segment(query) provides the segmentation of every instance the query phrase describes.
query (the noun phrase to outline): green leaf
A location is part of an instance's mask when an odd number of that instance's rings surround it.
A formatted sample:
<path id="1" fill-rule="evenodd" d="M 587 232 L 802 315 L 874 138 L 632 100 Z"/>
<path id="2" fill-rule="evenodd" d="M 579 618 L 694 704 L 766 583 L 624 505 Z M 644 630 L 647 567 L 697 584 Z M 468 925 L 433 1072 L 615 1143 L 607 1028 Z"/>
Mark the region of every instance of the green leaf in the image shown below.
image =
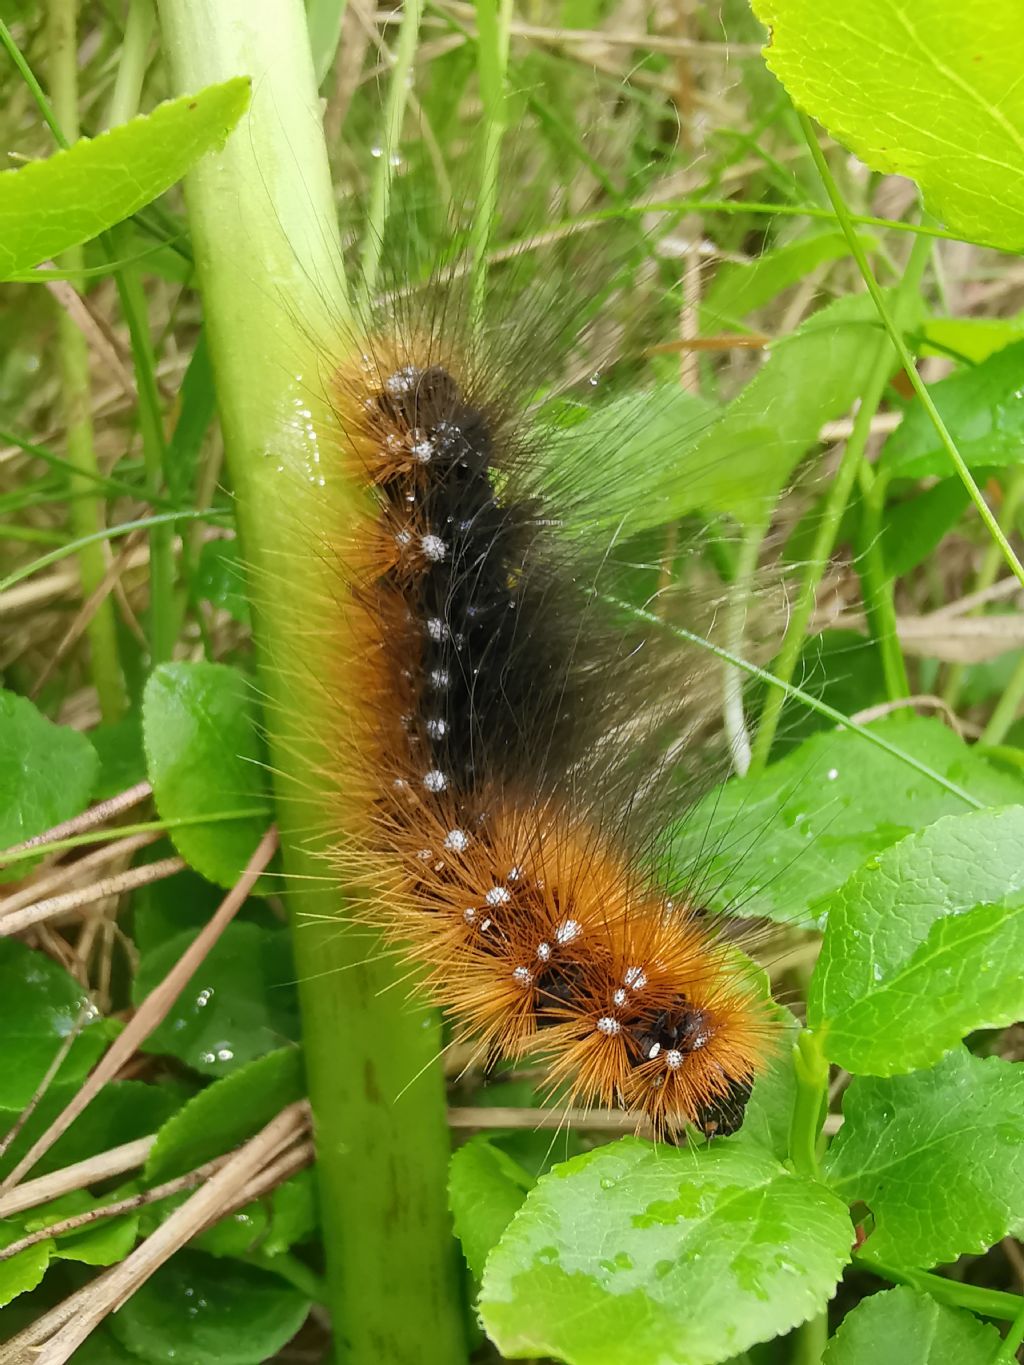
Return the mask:
<path id="1" fill-rule="evenodd" d="M 881 335 L 874 305 L 865 295 L 852 295 L 836 300 L 814 314 L 790 336 L 774 344 L 768 361 L 725 409 L 721 419 L 686 451 L 679 477 L 687 489 L 689 508 L 730 513 L 745 521 L 757 520 L 786 484 L 803 455 L 816 446 L 822 423 L 846 414 L 865 387 Z"/>
<path id="2" fill-rule="evenodd" d="M 97 235 L 137 211 L 178 181 L 203 153 L 222 144 L 247 107 L 250 99 L 250 80 L 240 77 L 163 104 L 149 115 L 141 116 L 89 140 L 84 138 L 50 158 L 0 173 L 0 279 L 21 272 Z"/>
<path id="3" fill-rule="evenodd" d="M 287 1105 L 301 1098 L 305 1092 L 300 1051 L 294 1047 L 284 1047 L 268 1053 L 216 1081 L 187 1102 L 160 1130 L 145 1166 L 147 1180 L 158 1183 L 187 1172 L 232 1149 L 256 1133 Z"/>
<path id="4" fill-rule="evenodd" d="M 143 702 L 143 730 L 150 778 L 161 817 L 170 821 L 249 810 L 245 818 L 181 825 L 169 831 L 180 855 L 208 880 L 224 886 L 233 886 L 255 849 L 270 818 L 270 803 L 264 778 L 264 758 L 256 727 L 256 713 L 251 686 L 239 672 L 224 665 L 205 663 L 166 663 L 156 668 L 145 686 Z"/>
<path id="5" fill-rule="evenodd" d="M 145 1051 L 174 1055 L 205 1075 L 222 1076 L 298 1037 L 297 1004 L 288 932 L 284 928 L 270 930 L 258 925 L 236 921 L 230 923 L 168 1015 L 145 1043 Z M 133 987 L 133 998 L 137 1004 L 166 974 L 196 936 L 187 930 L 143 957 Z"/>
<path id="6" fill-rule="evenodd" d="M 475 1278 L 481 1278 L 487 1256 L 535 1183 L 532 1177 L 508 1155 L 485 1138 L 476 1137 L 454 1152 L 450 1163 L 448 1193 L 456 1234 L 460 1240 L 466 1261 Z"/>
<path id="7" fill-rule="evenodd" d="M 979 364 L 928 386 L 932 399 L 968 465 L 974 469 L 997 468 L 1019 465 L 1024 458 L 1024 402 L 1021 397 L 1024 368 L 1024 340 L 1019 340 L 992 355 Z M 878 466 L 891 478 L 945 477 L 950 473 L 948 456 L 938 440 L 933 422 L 918 402 L 910 404 L 900 426 L 886 441 Z"/>
<path id="8" fill-rule="evenodd" d="M 35 1288 L 42 1280 L 54 1249 L 54 1241 L 47 1239 L 0 1262 L 0 1309 L 19 1295 Z M 0 1248 L 6 1247 L 24 1235 L 20 1225 L 11 1220 L 4 1220 L 0 1225 Z"/>
<path id="9" fill-rule="evenodd" d="M 785 1006 L 775 1006 L 775 1012 L 782 1026 L 767 1064 L 757 1076 L 745 1109 L 742 1126 L 733 1138 L 737 1142 L 752 1142 L 772 1153 L 781 1160 L 788 1158 L 790 1124 L 797 1087 L 792 1055 L 800 1030 L 797 1020 Z"/>
<path id="10" fill-rule="evenodd" d="M 145 1282 L 110 1320 L 111 1330 L 121 1345 L 147 1362 L 171 1362 L 175 1365 L 257 1365 L 272 1358 L 298 1331 L 308 1313 L 309 1301 L 277 1277 L 251 1266 L 218 1260 L 194 1251 L 178 1253 Z"/>
<path id="11" fill-rule="evenodd" d="M 104 800 L 146 779 L 146 772 L 140 717 L 132 715 L 115 722 L 101 724 L 89 732 L 89 739 L 99 756 L 100 770 L 99 777 L 92 795 L 95 801 Z"/>
<path id="12" fill-rule="evenodd" d="M 79 1230 L 59 1236 L 53 1244 L 52 1254 L 55 1258 L 74 1261 L 93 1266 L 108 1266 L 121 1260 L 134 1248 L 140 1216 L 134 1213 L 112 1218 L 102 1219 Z M 68 1217 L 87 1212 L 135 1191 L 136 1187 L 125 1187 L 99 1198 L 81 1190 L 73 1191 L 31 1211 L 22 1221 L 25 1233 L 36 1232 Z"/>
<path id="13" fill-rule="evenodd" d="M 684 885 L 700 885 L 711 908 L 807 924 L 826 908 L 816 903 L 840 886 L 869 857 L 942 816 L 965 812 L 964 802 L 927 777 L 848 731 L 819 733 L 754 778 L 731 781 L 714 790 L 667 833 L 671 861 L 666 864 L 666 875 Z M 990 805 L 1024 801 L 1024 784 L 1018 774 L 1005 773 L 976 753 L 938 720 L 895 715 L 871 726 L 878 734 Z"/>
<path id="14" fill-rule="evenodd" d="M 934 551 L 941 540 L 958 522 L 968 502 L 968 493 L 958 478 L 947 478 L 927 490 L 917 492 L 909 498 L 887 506 L 884 511 L 882 527 L 882 548 L 887 575 L 896 578 L 908 573 Z"/>
<path id="15" fill-rule="evenodd" d="M 80 813 L 85 808 L 97 778 L 100 762 L 88 740 L 80 732 L 51 723 L 31 702 L 11 692 L 0 690 L 0 848 L 8 848 Z M 25 876 L 40 860 L 26 858 L 0 870 L 0 880 Z"/>
<path id="16" fill-rule="evenodd" d="M 286 1252 L 295 1244 L 306 1240 L 316 1229 L 318 1223 L 315 1179 L 312 1171 L 304 1170 L 274 1189 L 270 1202 L 270 1220 L 268 1229 L 259 1249 L 265 1257 L 272 1258 Z"/>
<path id="17" fill-rule="evenodd" d="M 568 531 L 592 536 L 613 528 L 626 537 L 676 519 L 697 507 L 690 490 L 690 460 L 698 437 L 708 426 L 715 411 L 708 402 L 672 383 L 647 392 L 630 392 L 594 409 L 559 409 L 559 423 L 550 422 L 538 439 L 538 447 L 545 451 L 544 493 L 551 505 L 564 509 Z M 601 461 L 585 460 L 580 454 L 601 450 Z M 592 480 L 581 493 L 580 482 L 588 476 Z"/>
<path id="18" fill-rule="evenodd" d="M 824 1170 L 831 1186 L 848 1204 L 863 1201 L 873 1213 L 874 1227 L 864 1246 L 865 1253 L 888 1266 L 918 1268 L 954 1261 L 962 1254 L 981 1254 L 1020 1224 L 1024 1200 L 1024 1070 L 993 1056 L 983 1060 L 958 1047 L 932 1069 L 890 1078 L 854 1078 L 843 1098 L 844 1124 L 825 1157 Z"/>
<path id="19" fill-rule="evenodd" d="M 95 1063 L 107 1040 L 98 1015 L 89 1003 L 80 985 L 52 959 L 9 937 L 0 939 L 0 1056 L 0 1123 L 6 1110 L 9 1116 L 20 1112 L 32 1098 L 59 1049 L 78 1024 L 83 1026 L 54 1080 L 61 1086 L 79 1083 Z"/>
<path id="20" fill-rule="evenodd" d="M 500 1351 L 510 1356 L 553 1356 L 572 1365 L 633 1365 L 646 1359 L 664 1365 L 712 1365 L 788 1330 L 822 1311 L 848 1261 L 853 1232 L 846 1208 L 823 1186 L 795 1175 L 764 1151 L 728 1140 L 694 1152 L 625 1139 L 569 1161 L 542 1177 L 486 1262 L 480 1305 L 483 1324 Z"/>
<path id="21" fill-rule="evenodd" d="M 1024 805 L 946 817 L 870 860 L 818 909 L 829 917 L 808 1000 L 808 1023 L 819 1031 L 828 1058 L 856 1073 L 892 1076 L 933 1064 L 974 1028 L 1008 1025 L 1024 1015 L 1024 980 L 1019 965 L 1024 953 Z"/>
<path id="22" fill-rule="evenodd" d="M 841 231 L 831 229 L 808 234 L 742 263 L 725 262 L 717 267 L 713 281 L 701 304 L 702 331 L 713 332 L 744 318 L 772 300 L 785 289 L 799 282 L 819 265 L 848 256 L 850 247 Z M 874 239 L 863 234 L 860 239 L 866 251 L 874 248 Z"/>
<path id="23" fill-rule="evenodd" d="M 134 1081 L 109 1083 L 76 1119 L 68 1130 L 40 1160 L 33 1171 L 33 1175 L 40 1175 L 156 1132 L 182 1101 L 177 1087 L 163 1083 L 157 1085 Z M 0 1162 L 0 1176 L 7 1173 L 70 1100 L 73 1091 L 71 1086 L 60 1085 L 47 1092 L 25 1127 Z"/>
<path id="24" fill-rule="evenodd" d="M 201 549 L 193 587 L 197 596 L 225 610 L 235 620 L 247 625 L 250 621 L 249 605 L 245 590 L 245 580 L 236 539 L 206 540 Z"/>
<path id="25" fill-rule="evenodd" d="M 825 1351 L 822 1365 L 875 1365 L 888 1360 L 902 1365 L 990 1365 L 1001 1339 L 996 1328 L 982 1323 L 968 1313 L 942 1305 L 930 1296 L 905 1287 L 900 1287 L 865 1298 L 847 1315 Z"/>
<path id="26" fill-rule="evenodd" d="M 170 877 L 138 889 L 132 896 L 132 937 L 140 953 L 145 956 L 164 942 L 188 929 L 197 931 L 207 923 L 223 899 L 223 891 L 187 868 Z M 173 851 L 162 839 L 143 852 L 140 862 L 150 855 L 154 858 L 164 857 Z"/>
<path id="27" fill-rule="evenodd" d="M 1019 319 L 971 317 L 963 318 L 940 318 L 928 319 L 921 328 L 921 354 L 953 355 L 976 365 L 1021 337 L 1024 332 L 1024 323 Z"/>
<path id="28" fill-rule="evenodd" d="M 766 61 L 797 104 L 816 118 L 831 134 L 875 171 L 905 175 L 919 183 L 929 210 L 969 240 L 1019 251 L 1024 247 L 1024 94 L 1019 78 L 1024 62 L 1024 35 L 1015 6 L 951 0 L 930 0 L 926 8 L 909 0 L 861 0 L 854 8 L 842 0 L 754 0 L 754 11 L 772 33 Z"/>

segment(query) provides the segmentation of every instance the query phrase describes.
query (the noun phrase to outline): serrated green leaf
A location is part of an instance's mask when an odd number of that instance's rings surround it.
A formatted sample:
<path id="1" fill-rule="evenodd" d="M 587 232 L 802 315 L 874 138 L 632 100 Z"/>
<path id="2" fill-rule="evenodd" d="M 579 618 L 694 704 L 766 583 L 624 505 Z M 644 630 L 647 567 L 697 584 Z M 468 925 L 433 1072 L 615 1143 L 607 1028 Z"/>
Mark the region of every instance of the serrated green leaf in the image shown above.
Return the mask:
<path id="1" fill-rule="evenodd" d="M 146 1051 L 174 1055 L 199 1072 L 221 1077 L 298 1037 L 297 1004 L 288 932 L 282 927 L 273 931 L 258 925 L 236 921 L 229 924 L 163 1022 L 145 1042 Z M 162 979 L 196 936 L 188 931 L 167 941 L 142 958 L 133 987 L 133 999 L 138 1003 Z"/>
<path id="2" fill-rule="evenodd" d="M 743 1123 L 733 1140 L 737 1142 L 752 1141 L 782 1160 L 789 1157 L 789 1132 L 797 1086 L 792 1054 L 801 1028 L 790 1011 L 782 1006 L 775 1006 L 774 1011 L 781 1025 L 772 1054 L 756 1079 L 744 1112 Z"/>
<path id="3" fill-rule="evenodd" d="M 78 1024 L 82 1028 L 54 1080 L 60 1087 L 80 1082 L 95 1063 L 107 1040 L 99 1017 L 90 1005 L 80 985 L 52 959 L 9 937 L 0 940 L 0 1056 L 0 1124 L 7 1126 L 32 1098 L 60 1048 Z"/>
<path id="4" fill-rule="evenodd" d="M 478 1280 L 482 1274 L 487 1256 L 535 1183 L 532 1177 L 507 1154 L 483 1137 L 476 1137 L 452 1154 L 449 1170 L 448 1194 L 455 1230 L 470 1270 Z"/>
<path id="5" fill-rule="evenodd" d="M 201 549 L 193 586 L 197 596 L 225 610 L 235 621 L 248 625 L 250 620 L 249 604 L 245 591 L 245 581 L 237 541 L 233 539 L 206 540 Z"/>
<path id="6" fill-rule="evenodd" d="M 755 13 L 772 32 L 766 62 L 798 105 L 820 121 L 829 133 L 876 171 L 906 175 L 919 183 L 929 210 L 971 241 L 1018 250 L 1024 247 L 1024 91 L 1018 78 L 1024 63 L 1024 36 L 1015 7 L 968 0 L 930 0 L 926 8 L 907 0 L 862 0 L 853 8 L 844 0 L 753 0 Z"/>
<path id="7" fill-rule="evenodd" d="M 713 791 L 677 825 L 668 830 L 666 875 L 671 882 L 700 886 L 710 907 L 787 922 L 810 923 L 827 908 L 820 903 L 870 856 L 945 815 L 964 813 L 965 803 L 938 784 L 849 731 L 819 733 L 754 778 L 731 781 Z M 871 726 L 874 731 L 989 805 L 1024 801 L 1024 786 L 1019 775 L 998 770 L 937 720 L 895 715 Z"/>
<path id="8" fill-rule="evenodd" d="M 571 1365 L 636 1365 L 637 1361 L 657 1361 L 659 1365 L 714 1365 L 819 1314 L 832 1294 L 849 1255 L 853 1232 L 845 1206 L 822 1185 L 798 1177 L 756 1146 L 725 1141 L 697 1151 L 660 1147 L 634 1139 L 625 1139 L 562 1164 L 540 1180 L 487 1260 L 479 1308 L 487 1333 L 505 1355 L 551 1355 Z"/>
<path id="9" fill-rule="evenodd" d="M 0 1309 L 21 1294 L 32 1290 L 42 1281 L 54 1249 L 54 1244 L 51 1239 L 47 1239 L 0 1262 Z M 5 1247 L 24 1236 L 20 1225 L 10 1220 L 4 1220 L 0 1225 L 0 1248 Z"/>
<path id="10" fill-rule="evenodd" d="M 857 1074 L 894 1075 L 931 1065 L 973 1029 L 1006 1025 L 1024 1015 L 1024 979 L 1018 967 L 1024 951 L 1024 805 L 947 817 L 873 858 L 818 909 L 829 917 L 821 954 L 811 981 L 807 1022 L 819 1032 L 829 1058 Z"/>
<path id="11" fill-rule="evenodd" d="M 973 469 L 998 468 L 1019 465 L 1024 457 L 1024 339 L 1007 346 L 979 364 L 930 385 L 928 391 L 967 464 Z M 939 442 L 933 422 L 918 402 L 909 406 L 900 426 L 886 441 L 878 466 L 891 478 L 945 477 L 950 473 L 948 456 Z"/>
<path id="12" fill-rule="evenodd" d="M 80 813 L 85 808 L 97 778 L 100 761 L 86 737 L 71 728 L 52 724 L 28 699 L 0 689 L 0 848 L 8 848 Z M 0 881 L 25 876 L 40 860 L 25 859 L 0 870 Z"/>
<path id="13" fill-rule="evenodd" d="M 145 1170 L 147 1179 L 158 1183 L 191 1170 L 239 1145 L 257 1132 L 287 1105 L 301 1098 L 305 1091 L 300 1050 L 288 1046 L 268 1053 L 216 1081 L 187 1102 L 161 1129 L 147 1159 Z"/>
<path id="14" fill-rule="evenodd" d="M 921 328 L 921 355 L 940 354 L 946 356 L 951 354 L 976 365 L 1020 338 L 1024 332 L 1024 322 L 1018 319 L 973 317 L 928 319 Z"/>
<path id="15" fill-rule="evenodd" d="M 93 1266 L 109 1266 L 123 1259 L 134 1248 L 140 1215 L 134 1213 L 112 1218 L 101 1219 L 76 1231 L 55 1238 L 52 1252 L 53 1258 L 74 1261 Z M 100 1199 L 84 1191 L 73 1191 L 31 1211 L 21 1222 L 26 1233 L 36 1232 L 68 1217 L 87 1212 L 104 1204 L 133 1192 L 132 1187 L 126 1187 Z"/>
<path id="16" fill-rule="evenodd" d="M 990 1365 L 1000 1341 L 1000 1335 L 994 1327 L 980 1322 L 970 1314 L 941 1304 L 930 1296 L 904 1286 L 864 1298 L 846 1317 L 825 1350 L 822 1365 L 877 1365 L 881 1362 L 892 1361 L 904 1365 Z"/>
<path id="17" fill-rule="evenodd" d="M 306 1240 L 316 1229 L 318 1223 L 315 1178 L 311 1171 L 303 1170 L 276 1188 L 270 1199 L 270 1220 L 267 1232 L 260 1245 L 260 1250 L 265 1257 L 272 1258 L 287 1251 L 295 1244 Z"/>
<path id="18" fill-rule="evenodd" d="M 203 153 L 222 144 L 249 104 L 250 80 L 239 77 L 163 104 L 155 110 L 91 139 L 83 139 L 45 160 L 0 173 L 0 279 L 25 270 L 97 235 L 137 211 L 178 181 Z"/>
<path id="19" fill-rule="evenodd" d="M 295 1335 L 308 1313 L 309 1301 L 277 1277 L 241 1263 L 216 1260 L 199 1252 L 178 1253 L 145 1282 L 110 1320 L 110 1328 L 120 1344 L 149 1362 L 171 1362 L 181 1365 L 253 1365 L 269 1360 Z"/>
<path id="20" fill-rule="evenodd" d="M 264 757 L 256 726 L 256 715 L 251 686 L 237 670 L 218 663 L 170 663 L 157 666 L 146 685 L 143 701 L 143 730 L 150 778 L 161 817 L 171 821 L 239 811 L 265 810 L 266 814 L 249 814 L 244 818 L 178 826 L 169 831 L 180 855 L 206 879 L 224 886 L 233 886 L 255 849 L 270 818 L 270 802 L 264 777 Z"/>
<path id="21" fill-rule="evenodd" d="M 932 1069 L 890 1078 L 854 1078 L 843 1098 L 844 1124 L 825 1157 L 824 1172 L 831 1186 L 848 1204 L 861 1200 L 873 1213 L 874 1226 L 863 1248 L 886 1266 L 918 1268 L 954 1261 L 960 1254 L 981 1254 L 1020 1223 L 1024 1200 L 1024 1070 L 995 1057 L 981 1059 L 958 1047 Z"/>
<path id="22" fill-rule="evenodd" d="M 33 1169 L 33 1175 L 40 1175 L 156 1132 L 182 1101 L 178 1087 L 162 1083 L 157 1085 L 125 1080 L 106 1085 Z M 48 1091 L 24 1128 L 0 1161 L 0 1177 L 9 1171 L 69 1101 L 73 1092 L 71 1086 L 60 1085 Z"/>

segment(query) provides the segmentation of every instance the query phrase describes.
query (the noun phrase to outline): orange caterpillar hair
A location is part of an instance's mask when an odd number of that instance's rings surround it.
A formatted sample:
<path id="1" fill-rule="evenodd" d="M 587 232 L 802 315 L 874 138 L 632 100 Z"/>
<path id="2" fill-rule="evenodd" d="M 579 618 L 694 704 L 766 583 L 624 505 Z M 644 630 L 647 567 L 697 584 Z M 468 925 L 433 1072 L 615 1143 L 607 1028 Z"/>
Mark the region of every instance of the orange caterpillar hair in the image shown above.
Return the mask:
<path id="1" fill-rule="evenodd" d="M 604 620 L 593 588 L 607 568 L 559 531 L 572 479 L 555 486 L 540 477 L 539 442 L 560 439 L 530 421 L 519 395 L 530 390 L 532 332 L 500 373 L 483 344 L 439 338 L 413 323 L 364 344 L 359 362 L 339 365 L 330 381 L 333 404 L 352 468 L 371 491 L 366 515 L 333 549 L 344 585 L 338 647 L 358 651 L 361 685 L 329 741 L 346 769 L 336 810 L 337 861 L 347 883 L 364 889 L 360 915 L 415 964 L 424 990 L 450 1014 L 458 1038 L 476 1039 L 487 1058 L 541 1056 L 572 1104 L 622 1104 L 667 1138 L 694 1123 L 708 1133 L 734 1129 L 772 1034 L 770 1005 L 697 903 L 658 886 L 645 812 L 652 783 L 686 684 L 664 647 Z M 455 305 L 441 315 L 452 338 L 459 333 Z M 569 446 L 543 468 L 566 468 Z"/>

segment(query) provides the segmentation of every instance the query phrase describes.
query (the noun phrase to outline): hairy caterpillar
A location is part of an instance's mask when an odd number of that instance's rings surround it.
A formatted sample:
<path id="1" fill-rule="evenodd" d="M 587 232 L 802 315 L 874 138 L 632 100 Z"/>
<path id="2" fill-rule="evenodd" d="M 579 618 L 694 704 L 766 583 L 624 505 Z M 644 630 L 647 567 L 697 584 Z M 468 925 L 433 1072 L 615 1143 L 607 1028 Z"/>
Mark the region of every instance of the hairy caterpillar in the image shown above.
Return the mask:
<path id="1" fill-rule="evenodd" d="M 584 465 L 610 453 L 544 421 L 528 406 L 565 334 L 542 286 L 520 317 L 479 327 L 466 288 L 450 280 L 373 318 L 325 370 L 338 435 L 336 454 L 370 493 L 364 514 L 324 547 L 337 568 L 336 646 L 358 653 L 360 685 L 351 705 L 338 705 L 328 749 L 335 757 L 335 861 L 346 885 L 363 888 L 358 916 L 417 965 L 423 989 L 450 1014 L 458 1039 L 474 1039 L 486 1058 L 543 1056 L 552 1082 L 575 1104 L 623 1105 L 665 1138 L 696 1124 L 708 1134 L 734 1129 L 772 1034 L 770 1007 L 701 906 L 699 884 L 665 887 L 656 878 L 658 834 L 668 804 L 679 802 L 669 758 L 689 697 L 685 660 L 650 633 L 612 619 L 601 601 L 623 571 L 604 537 L 592 545 L 564 530 Z"/>

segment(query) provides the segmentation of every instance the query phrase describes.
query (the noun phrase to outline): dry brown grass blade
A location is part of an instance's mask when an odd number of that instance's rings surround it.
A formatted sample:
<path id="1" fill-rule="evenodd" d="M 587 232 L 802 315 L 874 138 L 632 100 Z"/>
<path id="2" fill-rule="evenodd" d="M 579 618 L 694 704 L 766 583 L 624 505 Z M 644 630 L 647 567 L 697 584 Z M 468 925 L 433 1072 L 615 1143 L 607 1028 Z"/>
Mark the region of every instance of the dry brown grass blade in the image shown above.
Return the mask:
<path id="1" fill-rule="evenodd" d="M 0 917 L 33 904 L 43 897 L 54 895 L 70 882 L 77 882 L 94 875 L 99 868 L 110 862 L 126 859 L 140 849 L 158 840 L 162 835 L 160 831 L 129 836 L 103 846 L 73 861 L 59 864 L 43 875 L 21 886 L 19 890 L 0 900 Z M 112 838 L 116 831 L 111 831 Z"/>
<path id="2" fill-rule="evenodd" d="M 193 942 L 167 975 L 146 997 L 125 1029 L 113 1043 L 73 1098 L 0 1186 L 0 1195 L 14 1187 L 63 1133 L 106 1084 L 134 1054 L 140 1045 L 161 1023 L 186 985 L 236 913 L 276 851 L 278 840 L 276 827 L 271 825 L 265 833 L 241 877 Z"/>
<path id="3" fill-rule="evenodd" d="M 0 937 L 15 935 L 36 924 L 105 899 L 169 877 L 186 868 L 185 860 L 176 855 L 149 864 L 145 864 L 66 893 L 41 900 L 7 914 L 0 905 Z"/>
<path id="4" fill-rule="evenodd" d="M 265 1192 L 260 1176 L 270 1167 L 277 1174 L 299 1168 L 292 1163 L 308 1161 L 308 1145 L 304 1141 L 292 1162 L 277 1160 L 304 1134 L 308 1120 L 308 1106 L 303 1100 L 285 1108 L 260 1133 L 230 1156 L 216 1173 L 164 1221 L 156 1231 L 119 1264 L 106 1271 L 9 1342 L 0 1352 L 0 1365 L 63 1365 L 108 1314 L 115 1311 L 164 1263 L 202 1229 L 217 1220 L 244 1198 L 247 1203 L 254 1186 Z"/>
<path id="5" fill-rule="evenodd" d="M 90 808 L 80 815 L 59 824 L 18 844 L 0 851 L 0 867 L 14 856 L 48 844 L 73 837 L 92 829 L 137 804 L 152 795 L 152 786 L 147 782 L 141 782 Z M 111 830 L 111 838 L 116 837 L 117 830 Z"/>
<path id="6" fill-rule="evenodd" d="M 50 1201 L 62 1195 L 126 1173 L 144 1164 L 157 1137 L 153 1134 L 116 1147 L 33 1180 L 20 1184 L 18 1188 L 0 1197 L 0 1219 L 7 1218 Z"/>

